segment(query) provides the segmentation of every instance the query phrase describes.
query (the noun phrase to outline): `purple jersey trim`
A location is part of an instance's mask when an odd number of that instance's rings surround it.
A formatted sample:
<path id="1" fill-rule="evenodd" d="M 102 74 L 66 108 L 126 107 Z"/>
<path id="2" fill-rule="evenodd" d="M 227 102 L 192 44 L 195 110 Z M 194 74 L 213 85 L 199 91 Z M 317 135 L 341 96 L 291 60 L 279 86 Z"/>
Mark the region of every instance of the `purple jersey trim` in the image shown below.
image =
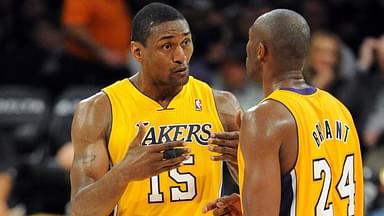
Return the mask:
<path id="1" fill-rule="evenodd" d="M 310 95 L 316 92 L 318 90 L 314 87 L 310 86 L 310 87 L 304 89 L 300 89 L 289 87 L 281 87 L 280 90 L 285 90 L 290 91 L 303 95 Z"/>

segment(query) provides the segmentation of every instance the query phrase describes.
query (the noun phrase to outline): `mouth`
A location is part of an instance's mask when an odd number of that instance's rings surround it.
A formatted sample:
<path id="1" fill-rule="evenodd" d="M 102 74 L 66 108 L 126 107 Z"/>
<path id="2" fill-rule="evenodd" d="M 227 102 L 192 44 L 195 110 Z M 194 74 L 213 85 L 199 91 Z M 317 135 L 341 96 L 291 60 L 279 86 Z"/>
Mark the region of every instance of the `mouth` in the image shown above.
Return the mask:
<path id="1" fill-rule="evenodd" d="M 180 73 L 187 72 L 188 71 L 188 67 L 177 67 L 179 68 L 172 69 L 171 72 L 174 73 Z"/>

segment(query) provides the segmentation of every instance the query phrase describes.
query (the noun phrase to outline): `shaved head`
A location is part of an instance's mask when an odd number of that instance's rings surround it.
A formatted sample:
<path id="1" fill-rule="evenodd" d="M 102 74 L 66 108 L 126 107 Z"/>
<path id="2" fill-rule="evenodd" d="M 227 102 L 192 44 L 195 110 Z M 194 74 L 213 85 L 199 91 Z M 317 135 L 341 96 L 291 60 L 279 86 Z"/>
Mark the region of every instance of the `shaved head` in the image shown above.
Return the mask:
<path id="1" fill-rule="evenodd" d="M 263 43 L 266 47 L 268 52 L 279 62 L 280 66 L 284 67 L 287 69 L 301 69 L 305 58 L 308 52 L 310 40 L 310 29 L 305 19 L 297 13 L 293 11 L 285 9 L 276 9 L 261 16 L 256 20 L 251 29 L 254 33 L 252 35 L 256 36 L 255 40 Z"/>

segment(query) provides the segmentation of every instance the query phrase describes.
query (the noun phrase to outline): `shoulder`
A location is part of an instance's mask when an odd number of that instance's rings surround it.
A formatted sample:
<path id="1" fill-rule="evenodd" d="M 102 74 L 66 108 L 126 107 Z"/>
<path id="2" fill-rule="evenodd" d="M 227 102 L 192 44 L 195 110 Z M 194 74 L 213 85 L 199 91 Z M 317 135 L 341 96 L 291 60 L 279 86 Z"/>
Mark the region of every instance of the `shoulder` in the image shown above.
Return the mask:
<path id="1" fill-rule="evenodd" d="M 227 91 L 223 91 L 214 89 L 212 89 L 216 105 L 218 110 L 227 112 L 231 113 L 235 113 L 242 109 L 236 97 L 231 93 Z"/>
<path id="2" fill-rule="evenodd" d="M 106 134 L 109 129 L 111 121 L 111 106 L 109 100 L 107 96 L 104 92 L 100 92 L 92 96 L 81 101 L 77 106 L 74 115 L 72 126 L 72 133 L 77 131 L 80 133 L 84 133 L 93 132 L 91 133 L 103 132 Z"/>
<path id="3" fill-rule="evenodd" d="M 111 107 L 109 99 L 107 95 L 103 92 L 99 92 L 87 98 L 80 101 L 76 108 L 76 112 L 78 112 L 82 111 L 90 114 L 102 111 L 104 112 L 98 114 L 102 114 L 105 112 L 109 112 L 111 111 Z"/>
<path id="4" fill-rule="evenodd" d="M 212 89 L 213 93 L 213 96 L 216 104 L 216 108 L 217 112 L 225 130 L 226 131 L 235 131 L 239 130 L 239 120 L 240 118 L 243 114 L 243 110 L 241 106 L 236 98 L 232 93 L 225 91 L 223 91 Z"/>
<path id="5" fill-rule="evenodd" d="M 257 125 L 258 130 L 265 131 L 266 134 L 276 134 L 274 133 L 296 125 L 295 120 L 289 109 L 281 103 L 272 99 L 268 99 L 249 109 L 245 114 L 242 120 L 242 124 L 246 125 Z"/>

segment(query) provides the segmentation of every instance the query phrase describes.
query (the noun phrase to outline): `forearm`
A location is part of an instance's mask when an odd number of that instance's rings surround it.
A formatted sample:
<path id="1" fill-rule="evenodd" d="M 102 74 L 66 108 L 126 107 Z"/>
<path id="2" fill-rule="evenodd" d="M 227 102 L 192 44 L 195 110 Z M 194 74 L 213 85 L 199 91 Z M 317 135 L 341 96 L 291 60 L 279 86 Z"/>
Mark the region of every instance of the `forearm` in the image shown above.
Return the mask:
<path id="1" fill-rule="evenodd" d="M 113 209 L 117 204 L 125 189 L 129 181 L 122 176 L 119 170 L 119 164 L 105 174 L 104 176 L 93 183 L 88 185 L 81 189 L 76 193 L 72 195 L 71 203 L 72 211 L 72 215 L 79 215 L 83 216 L 90 215 L 107 215 L 111 213 Z"/>
<path id="2" fill-rule="evenodd" d="M 12 187 L 12 180 L 11 176 L 4 172 L 0 172 L 0 203 L 6 203 L 10 192 Z"/>
<path id="3" fill-rule="evenodd" d="M 87 31 L 83 27 L 79 26 L 67 26 L 65 29 L 65 33 L 67 37 L 68 37 L 78 45 L 85 49 L 86 49 L 93 53 L 97 56 L 100 57 L 100 56 L 104 50 L 104 47 L 92 38 Z"/>

